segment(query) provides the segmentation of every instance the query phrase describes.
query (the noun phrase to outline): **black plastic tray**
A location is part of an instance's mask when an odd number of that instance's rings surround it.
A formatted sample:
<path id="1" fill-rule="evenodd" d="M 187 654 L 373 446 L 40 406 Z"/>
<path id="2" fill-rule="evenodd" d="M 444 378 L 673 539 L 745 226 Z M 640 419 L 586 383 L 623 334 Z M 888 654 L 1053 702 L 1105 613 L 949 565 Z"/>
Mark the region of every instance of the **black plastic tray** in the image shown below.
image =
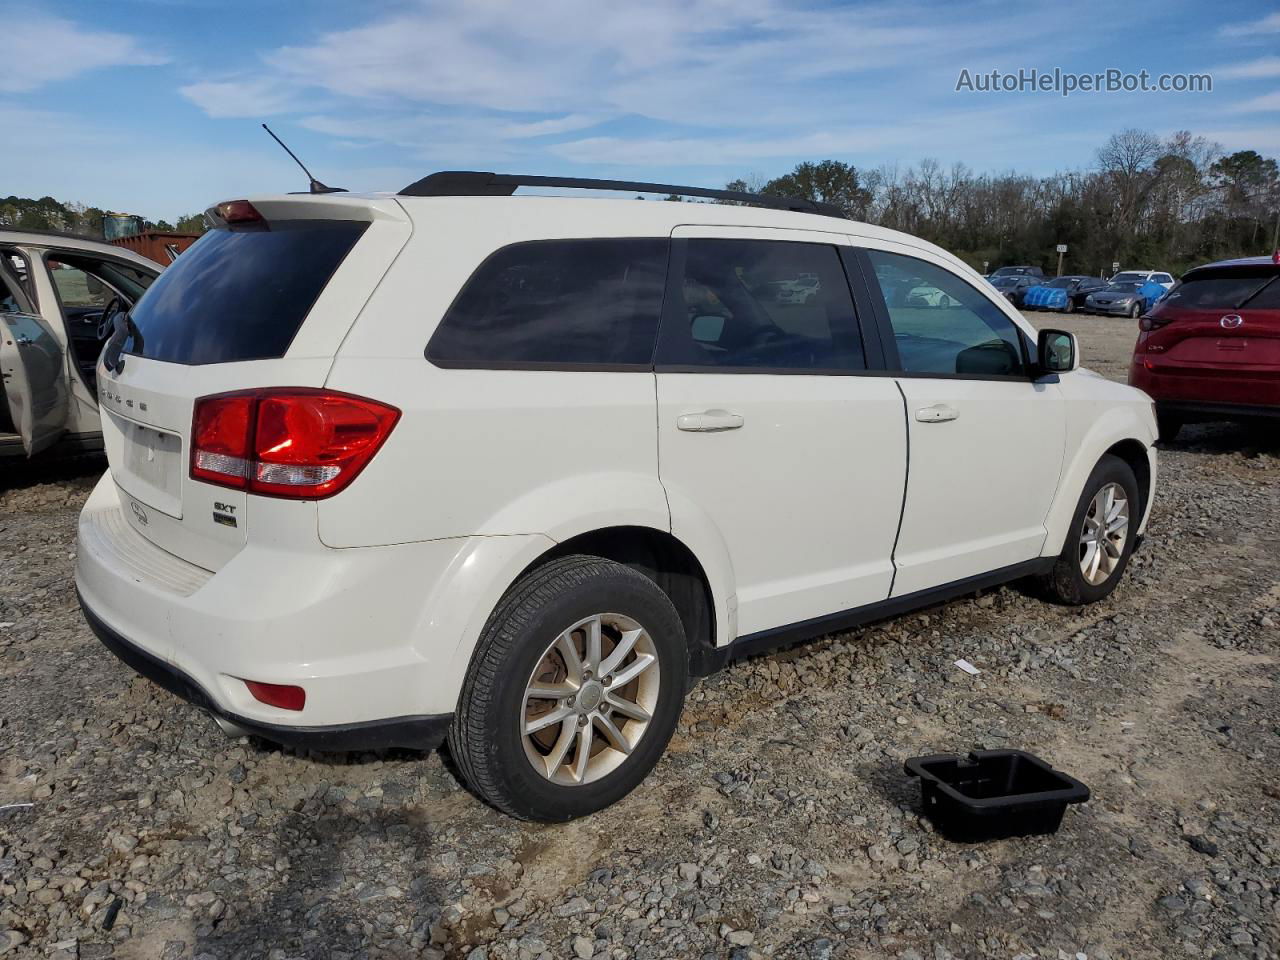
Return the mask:
<path id="1" fill-rule="evenodd" d="M 905 773 L 920 779 L 923 811 L 945 837 L 954 841 L 969 842 L 1052 833 L 1059 828 L 1067 805 L 1088 801 L 1090 794 L 1088 787 L 1033 755 L 1019 750 L 972 751 L 967 758 L 953 753 L 911 758 L 905 762 Z"/>

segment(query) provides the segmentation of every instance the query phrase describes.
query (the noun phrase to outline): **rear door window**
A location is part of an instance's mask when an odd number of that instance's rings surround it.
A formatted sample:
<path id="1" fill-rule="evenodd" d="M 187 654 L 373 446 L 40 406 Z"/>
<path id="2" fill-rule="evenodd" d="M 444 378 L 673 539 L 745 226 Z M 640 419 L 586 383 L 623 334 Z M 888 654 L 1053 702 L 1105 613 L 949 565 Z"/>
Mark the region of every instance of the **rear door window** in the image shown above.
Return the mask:
<path id="1" fill-rule="evenodd" d="M 134 332 L 126 346 L 127 352 L 147 358 L 185 364 L 208 364 L 282 357 L 328 281 L 367 228 L 367 222 L 324 220 L 287 220 L 260 227 L 210 230 L 161 274 L 131 312 Z"/>
<path id="2" fill-rule="evenodd" d="M 658 362 L 667 367 L 712 367 L 753 372 L 833 372 L 860 371 L 866 368 L 861 338 L 849 285 L 836 247 L 818 243 L 748 239 L 683 239 L 682 271 L 667 308 Z"/>
<path id="3" fill-rule="evenodd" d="M 484 261 L 466 283 L 427 344 L 426 357 L 437 365 L 449 367 L 551 369 L 595 368 L 647 369 L 651 366 L 663 297 L 669 242 L 666 238 L 599 238 L 524 242 L 501 248 Z"/>

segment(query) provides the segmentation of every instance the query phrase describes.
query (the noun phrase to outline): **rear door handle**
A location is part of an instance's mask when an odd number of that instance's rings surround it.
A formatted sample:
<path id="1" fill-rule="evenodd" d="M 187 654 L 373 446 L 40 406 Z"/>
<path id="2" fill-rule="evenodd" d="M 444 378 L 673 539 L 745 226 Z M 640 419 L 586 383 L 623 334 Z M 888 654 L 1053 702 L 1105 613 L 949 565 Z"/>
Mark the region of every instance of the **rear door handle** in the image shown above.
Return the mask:
<path id="1" fill-rule="evenodd" d="M 920 408 L 915 411 L 916 420 L 923 423 L 931 423 L 952 421 L 958 418 L 959 411 L 943 402 L 927 407 Z"/>
<path id="2" fill-rule="evenodd" d="M 721 409 L 713 409 L 699 413 L 681 414 L 677 419 L 677 428 L 682 431 L 693 432 L 720 432 L 742 428 L 744 422 L 744 417 Z"/>

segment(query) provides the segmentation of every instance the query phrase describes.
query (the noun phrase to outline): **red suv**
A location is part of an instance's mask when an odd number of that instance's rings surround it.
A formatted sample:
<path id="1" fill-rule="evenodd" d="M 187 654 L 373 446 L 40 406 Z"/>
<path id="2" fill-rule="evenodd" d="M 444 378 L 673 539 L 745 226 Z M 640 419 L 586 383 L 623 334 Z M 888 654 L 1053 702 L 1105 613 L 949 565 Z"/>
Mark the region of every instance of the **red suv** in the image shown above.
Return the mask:
<path id="1" fill-rule="evenodd" d="M 1193 268 L 1140 319 L 1140 331 L 1130 369 L 1129 383 L 1147 392 L 1155 400 L 1161 440 L 1171 440 L 1185 422 L 1280 417 L 1280 253 L 1271 256 L 1224 261 Z"/>

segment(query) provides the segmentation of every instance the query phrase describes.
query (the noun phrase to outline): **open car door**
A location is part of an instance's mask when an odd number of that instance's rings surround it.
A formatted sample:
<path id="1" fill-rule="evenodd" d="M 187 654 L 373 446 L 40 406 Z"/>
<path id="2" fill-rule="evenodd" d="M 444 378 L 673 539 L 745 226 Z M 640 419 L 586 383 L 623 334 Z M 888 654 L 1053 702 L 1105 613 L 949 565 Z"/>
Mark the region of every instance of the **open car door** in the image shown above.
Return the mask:
<path id="1" fill-rule="evenodd" d="M 43 318 L 34 313 L 25 293 L 3 264 L 0 264 L 0 370 L 13 427 L 21 437 L 24 449 L 29 457 L 53 445 L 65 430 L 68 413 L 68 387 L 63 348 Z"/>

